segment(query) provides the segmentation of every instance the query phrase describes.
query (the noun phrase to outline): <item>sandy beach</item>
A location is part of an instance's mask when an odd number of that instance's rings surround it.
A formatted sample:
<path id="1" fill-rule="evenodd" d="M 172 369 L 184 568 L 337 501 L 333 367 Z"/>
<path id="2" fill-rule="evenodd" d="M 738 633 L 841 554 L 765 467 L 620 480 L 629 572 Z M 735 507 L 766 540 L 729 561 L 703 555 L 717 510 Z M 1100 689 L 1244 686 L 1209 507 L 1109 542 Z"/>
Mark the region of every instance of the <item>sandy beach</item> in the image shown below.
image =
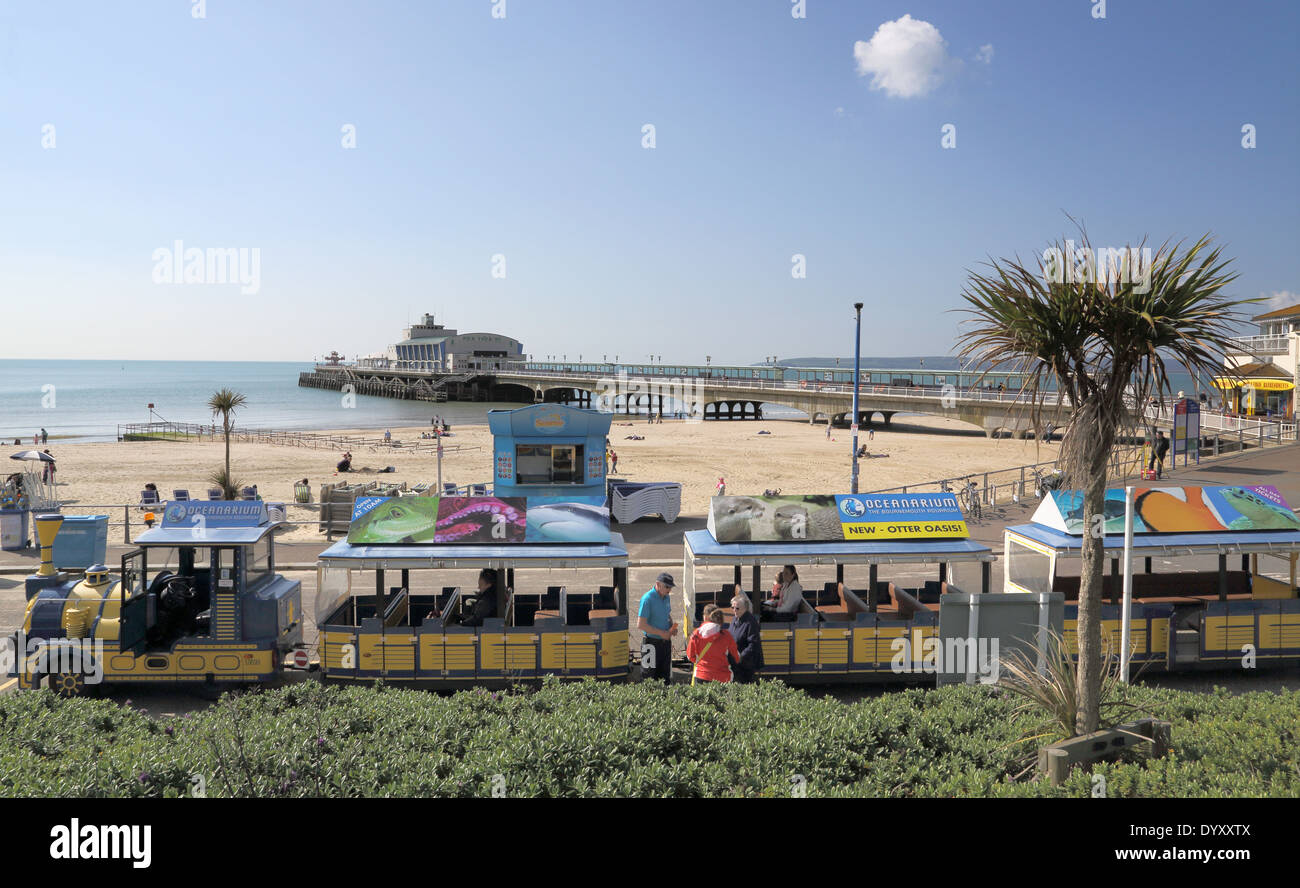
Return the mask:
<path id="1" fill-rule="evenodd" d="M 703 516 L 719 476 L 726 478 L 728 493 L 757 493 L 777 487 L 788 493 L 848 492 L 850 431 L 834 428 L 828 441 L 824 426 L 792 421 L 686 423 L 672 420 L 657 424 L 616 419 L 609 437 L 619 460 L 614 476 L 632 481 L 677 481 L 683 485 L 683 515 Z M 878 429 L 870 441 L 864 428 L 859 438 L 873 456 L 860 462 L 860 490 L 867 491 L 1006 468 L 1054 458 L 1060 445 L 1013 439 L 990 440 L 972 427 L 940 417 L 900 416 L 889 429 Z M 136 503 L 146 482 L 153 482 L 167 499 L 175 488 L 186 488 L 194 498 L 205 498 L 208 473 L 222 463 L 224 444 L 217 442 L 128 442 L 49 445 L 58 460 L 58 492 L 73 507 L 69 513 L 84 513 L 84 506 Z M 293 483 L 307 477 L 317 500 L 321 484 L 342 481 L 436 482 L 438 466 L 429 441 L 420 439 L 421 428 L 393 428 L 393 438 L 400 446 L 369 445 L 353 448 L 354 472 L 342 476 L 334 471 L 340 452 L 260 443 L 232 443 L 232 468 L 245 485 L 256 484 L 264 500 L 293 502 Z M 446 442 L 443 479 L 459 484 L 491 483 L 491 436 L 486 426 L 461 425 Z M 290 539 L 315 539 L 315 527 L 294 529 Z M 382 431 L 339 430 L 379 441 Z M 290 519 L 305 520 L 304 512 L 292 509 Z M 391 474 L 376 473 L 389 465 L 397 470 Z M 644 440 L 628 440 L 629 435 L 644 436 Z"/>

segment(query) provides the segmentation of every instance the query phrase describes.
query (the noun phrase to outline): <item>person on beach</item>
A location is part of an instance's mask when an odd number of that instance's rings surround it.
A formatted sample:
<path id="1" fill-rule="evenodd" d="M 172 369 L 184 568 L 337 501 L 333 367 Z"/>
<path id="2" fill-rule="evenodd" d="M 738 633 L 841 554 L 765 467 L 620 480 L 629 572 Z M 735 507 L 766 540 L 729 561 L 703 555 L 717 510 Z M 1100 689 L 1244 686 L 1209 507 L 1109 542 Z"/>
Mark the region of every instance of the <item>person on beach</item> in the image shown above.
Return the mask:
<path id="1" fill-rule="evenodd" d="M 739 660 L 740 655 L 734 638 L 724 626 L 725 615 L 720 607 L 708 604 L 703 613 L 703 621 L 698 629 L 692 634 L 687 646 L 687 657 L 694 665 L 691 684 L 699 682 L 717 682 L 728 683 L 732 681 L 731 660 Z"/>
<path id="2" fill-rule="evenodd" d="M 1148 470 L 1154 470 L 1156 479 L 1161 479 L 1163 469 L 1163 465 L 1170 446 L 1169 439 L 1165 437 L 1162 430 L 1156 430 L 1156 437 L 1148 467 Z"/>
<path id="3" fill-rule="evenodd" d="M 45 463 L 43 473 L 43 481 L 53 483 L 56 469 L 55 463 L 49 450 L 47 449 L 43 451 L 47 455 L 52 457 L 50 462 Z"/>
<path id="4" fill-rule="evenodd" d="M 618 457 L 616 452 L 611 450 L 610 454 L 611 462 L 611 472 L 617 472 L 617 467 Z"/>
<path id="5" fill-rule="evenodd" d="M 719 477 L 716 485 L 715 486 L 715 496 L 726 496 L 726 485 L 725 478 Z"/>
<path id="6" fill-rule="evenodd" d="M 674 577 L 666 572 L 658 575 L 653 587 L 642 596 L 639 605 L 637 627 L 643 634 L 643 681 L 647 676 L 671 684 L 672 639 L 678 631 L 678 626 L 671 618 L 671 592 L 675 585 Z M 644 659 L 648 654 L 649 662 Z"/>
<path id="7" fill-rule="evenodd" d="M 351 471 L 351 464 L 352 456 L 350 452 L 345 452 L 342 459 L 337 464 L 336 468 L 339 473 Z"/>
<path id="8" fill-rule="evenodd" d="M 831 437 L 831 423 L 828 418 L 826 426 L 826 431 L 825 435 L 828 441 Z"/>
<path id="9" fill-rule="evenodd" d="M 48 435 L 46 429 L 42 428 L 40 432 L 41 444 L 44 444 L 48 442 Z"/>
<path id="10" fill-rule="evenodd" d="M 387 444 L 391 443 L 391 430 L 386 428 L 384 435 L 384 442 Z"/>
<path id="11" fill-rule="evenodd" d="M 738 650 L 738 655 L 731 664 L 732 676 L 735 681 L 745 683 L 754 681 L 756 673 L 764 665 L 762 653 L 759 621 L 754 614 L 752 605 L 747 595 L 737 592 L 730 602 L 735 615 L 729 627 Z"/>
<path id="12" fill-rule="evenodd" d="M 874 428 L 868 428 L 868 440 L 873 442 L 874 438 Z"/>

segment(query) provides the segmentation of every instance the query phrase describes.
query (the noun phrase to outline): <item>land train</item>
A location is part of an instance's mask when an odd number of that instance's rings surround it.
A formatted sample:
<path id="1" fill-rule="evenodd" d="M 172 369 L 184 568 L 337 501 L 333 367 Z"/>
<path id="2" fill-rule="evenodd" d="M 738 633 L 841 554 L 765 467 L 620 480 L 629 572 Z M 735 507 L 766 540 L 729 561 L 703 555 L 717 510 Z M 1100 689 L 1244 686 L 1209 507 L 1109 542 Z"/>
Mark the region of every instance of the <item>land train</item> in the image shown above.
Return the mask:
<path id="1" fill-rule="evenodd" d="M 1043 647 L 1054 632 L 1076 653 L 1078 579 L 1069 566 L 1081 551 L 1081 535 L 1070 530 L 1068 498 L 1077 492 L 1051 493 L 1030 523 L 1006 528 L 1001 590 L 991 588 L 994 552 L 954 530 L 955 499 L 939 519 L 922 515 L 879 523 L 882 537 L 870 538 L 865 522 L 846 521 L 850 539 L 809 539 L 788 531 L 799 507 L 857 509 L 842 497 L 715 497 L 708 528 L 684 534 L 684 572 L 675 603 L 687 635 L 711 603 L 728 609 L 735 591 L 761 601 L 770 573 L 789 563 L 805 572 L 803 606 L 785 622 L 764 614 L 760 624 L 765 676 L 798 684 L 934 682 L 933 650 L 990 631 L 980 619 L 997 605 L 1017 605 L 1015 641 Z M 620 534 L 587 543 L 336 543 L 319 557 L 316 607 L 318 678 L 332 682 L 374 681 L 436 689 L 527 682 L 547 675 L 617 681 L 634 676 L 640 652 L 629 648 L 630 619 L 641 591 L 628 589 L 628 552 Z M 193 530 L 176 522 L 140 536 L 140 548 L 123 558 L 119 580 L 98 565 L 79 576 L 55 572 L 49 564 L 28 581 L 29 603 L 21 636 L 53 646 L 102 642 L 103 681 L 192 682 L 203 687 L 275 681 L 302 644 L 301 586 L 274 573 L 273 528 L 259 523 Z M 1300 527 L 1290 528 L 1284 512 L 1276 527 L 1230 519 L 1238 526 L 1165 532 L 1154 518 L 1135 535 L 1134 554 L 1142 568 L 1134 575 L 1130 651 L 1137 670 L 1246 669 L 1300 663 L 1300 593 L 1296 581 Z M 479 590 L 444 584 L 445 572 L 483 568 L 499 572 L 495 615 L 471 626 L 464 621 Z M 84 671 L 45 668 L 31 655 L 17 673 L 21 687 L 34 687 L 46 678 L 64 694 L 86 690 Z M 1119 579 L 1113 575 L 1104 586 L 1103 630 L 1114 653 L 1120 644 Z M 1218 557 L 1218 569 L 1155 573 L 1153 560 Z M 1232 499 L 1218 488 L 1168 488 L 1174 498 Z M 948 674 L 950 680 L 982 680 L 969 662 Z M 1116 555 L 1123 539 L 1107 526 L 1106 555 Z M 156 567 L 159 549 L 175 553 L 176 566 Z M 744 534 L 735 534 L 736 508 L 745 508 Z M 549 582 L 555 571 L 565 571 L 565 583 Z"/>

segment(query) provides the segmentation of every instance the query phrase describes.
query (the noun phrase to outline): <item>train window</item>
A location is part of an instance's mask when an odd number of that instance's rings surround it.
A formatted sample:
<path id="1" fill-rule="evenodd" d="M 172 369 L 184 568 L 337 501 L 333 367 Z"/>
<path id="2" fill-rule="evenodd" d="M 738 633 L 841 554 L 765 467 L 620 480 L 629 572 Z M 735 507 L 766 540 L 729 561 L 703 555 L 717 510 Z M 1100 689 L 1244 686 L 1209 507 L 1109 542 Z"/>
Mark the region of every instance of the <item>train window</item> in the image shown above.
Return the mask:
<path id="1" fill-rule="evenodd" d="M 260 580 L 270 575 L 272 570 L 271 555 L 271 541 L 269 535 L 258 542 L 244 549 L 246 561 L 245 570 L 245 577 L 246 587 L 250 587 Z"/>

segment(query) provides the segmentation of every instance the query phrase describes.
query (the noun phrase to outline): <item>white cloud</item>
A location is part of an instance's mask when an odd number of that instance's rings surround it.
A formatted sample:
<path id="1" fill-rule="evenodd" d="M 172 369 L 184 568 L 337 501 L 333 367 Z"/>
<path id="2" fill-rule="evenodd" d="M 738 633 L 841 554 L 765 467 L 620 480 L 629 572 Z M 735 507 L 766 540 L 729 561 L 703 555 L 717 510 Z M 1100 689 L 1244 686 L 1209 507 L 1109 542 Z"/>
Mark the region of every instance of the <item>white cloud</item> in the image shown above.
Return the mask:
<path id="1" fill-rule="evenodd" d="M 994 48 L 992 44 L 985 44 L 980 47 L 975 56 L 976 61 L 986 65 L 991 63 L 994 53 Z"/>
<path id="2" fill-rule="evenodd" d="M 857 41 L 854 45 L 854 56 L 860 76 L 872 75 L 871 88 L 884 90 L 890 96 L 904 98 L 923 96 L 935 89 L 942 82 L 951 62 L 947 53 L 946 44 L 936 26 L 905 14 L 902 18 L 882 24 L 869 41 Z"/>
<path id="3" fill-rule="evenodd" d="M 834 115 L 837 117 L 843 117 L 845 114 L 845 109 L 841 106 L 837 106 L 834 110 Z"/>
<path id="4" fill-rule="evenodd" d="M 1275 291 L 1270 294 L 1260 293 L 1261 297 L 1266 297 L 1267 301 L 1258 303 L 1254 307 L 1253 314 L 1262 314 L 1275 310 L 1292 306 L 1300 302 L 1300 296 L 1289 291 Z"/>

